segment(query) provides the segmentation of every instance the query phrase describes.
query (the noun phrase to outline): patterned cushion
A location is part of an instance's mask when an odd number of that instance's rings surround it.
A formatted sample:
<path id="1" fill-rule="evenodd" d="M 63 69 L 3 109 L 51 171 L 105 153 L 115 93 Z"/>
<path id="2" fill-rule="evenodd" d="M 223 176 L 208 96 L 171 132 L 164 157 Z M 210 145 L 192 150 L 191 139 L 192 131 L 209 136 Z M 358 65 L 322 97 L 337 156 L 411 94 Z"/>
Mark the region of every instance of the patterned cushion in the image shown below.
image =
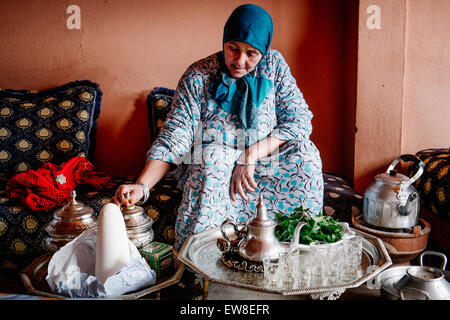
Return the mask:
<path id="1" fill-rule="evenodd" d="M 0 191 L 0 275 L 8 275 L 8 273 L 16 273 L 28 265 L 45 251 L 45 245 L 44 241 L 46 234 L 43 226 L 52 219 L 51 213 L 43 212 L 34 212 L 23 206 L 18 202 L 12 201 L 5 196 L 4 191 Z"/>
<path id="2" fill-rule="evenodd" d="M 5 196 L 4 191 L 0 191 L 0 275 L 7 275 L 16 274 L 32 262 L 36 258 L 46 252 L 45 240 L 48 235 L 44 229 L 45 224 L 51 221 L 54 211 L 42 212 L 34 212 L 22 206 L 19 202 L 11 200 Z M 181 200 L 181 193 L 176 187 L 176 180 L 165 176 L 151 191 L 150 199 L 142 207 L 154 221 L 152 228 L 154 232 L 154 241 L 162 242 L 173 245 L 174 241 L 174 225 L 178 207 Z M 92 208 L 97 217 L 103 205 L 109 202 L 114 195 L 116 188 L 104 189 L 100 191 L 95 191 L 87 186 L 81 186 L 77 189 L 77 200 Z M 137 177 L 114 177 L 113 181 L 117 186 L 124 183 L 133 183 Z"/>
<path id="3" fill-rule="evenodd" d="M 1 188 L 0 193 L 0 274 L 14 275 L 31 263 L 37 257 L 46 252 L 45 240 L 48 235 L 44 229 L 45 224 L 52 220 L 53 211 L 45 212 L 34 212 L 24 207 L 18 202 L 8 199 Z M 154 240 L 173 245 L 174 241 L 174 226 L 178 207 L 181 201 L 181 193 L 177 188 L 177 180 L 167 174 L 152 188 L 149 200 L 143 207 L 146 212 L 154 221 L 152 228 L 154 232 Z M 149 119 L 152 138 L 156 137 L 169 110 L 174 90 L 162 88 L 156 88 L 149 96 L 147 100 L 149 107 L 150 115 Z M 93 208 L 97 217 L 102 206 L 112 198 L 117 188 L 106 189 L 99 191 L 94 191 L 86 187 L 80 186 L 77 190 L 77 199 L 84 204 Z M 117 186 L 123 183 L 133 183 L 137 177 L 112 177 Z M 100 110 L 95 106 L 91 131 L 95 131 L 95 121 Z M 95 144 L 94 135 L 90 138 L 89 153 L 93 155 Z M 58 106 L 58 102 L 52 102 L 47 108 Z M 76 100 L 77 93 L 72 91 L 71 99 Z M 83 82 L 82 84 L 89 87 L 89 83 Z M 97 97 L 101 97 L 101 92 L 98 92 Z M 23 91 L 22 95 L 31 93 Z"/>
<path id="4" fill-rule="evenodd" d="M 441 149 L 428 149 L 417 152 L 415 155 L 425 163 L 424 171 L 415 184 L 416 189 L 419 191 L 422 206 L 445 221 L 450 221 L 450 199 L 448 198 L 450 194 L 450 153 L 449 149 L 439 148 Z M 410 177 L 417 171 L 417 167 L 414 165 L 410 165 L 408 169 L 408 174 Z"/>
<path id="5" fill-rule="evenodd" d="M 164 123 L 167 115 L 170 110 L 173 98 L 175 91 L 171 89 L 160 87 L 156 87 L 147 97 L 147 102 L 148 112 L 149 116 L 148 121 L 151 134 L 151 143 L 155 140 L 158 135 L 160 130 Z"/>
<path id="6" fill-rule="evenodd" d="M 96 83 L 85 80 L 72 82 L 56 88 L 42 91 L 13 90 L 9 89 L 0 90 L 0 187 L 3 189 L 8 179 L 17 173 L 39 168 L 46 162 L 61 163 L 77 156 L 84 156 L 91 160 L 93 159 L 95 147 L 96 121 L 100 113 L 100 106 L 102 93 Z"/>
<path id="7" fill-rule="evenodd" d="M 363 195 L 359 194 L 351 187 L 350 183 L 335 174 L 329 173 L 323 173 L 324 183 L 324 214 L 330 215 L 342 222 L 347 222 L 351 225 L 352 221 L 351 220 L 352 216 L 357 216 L 361 214 L 363 202 Z"/>

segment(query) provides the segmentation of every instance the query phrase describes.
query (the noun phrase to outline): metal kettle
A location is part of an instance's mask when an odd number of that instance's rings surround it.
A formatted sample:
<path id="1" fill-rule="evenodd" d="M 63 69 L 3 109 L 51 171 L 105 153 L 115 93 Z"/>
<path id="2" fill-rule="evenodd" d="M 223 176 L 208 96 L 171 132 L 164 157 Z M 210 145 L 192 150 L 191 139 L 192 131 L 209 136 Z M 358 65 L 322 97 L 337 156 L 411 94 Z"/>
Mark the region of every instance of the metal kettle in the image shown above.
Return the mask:
<path id="1" fill-rule="evenodd" d="M 420 209 L 420 199 L 418 191 L 414 188 L 413 184 L 422 174 L 426 164 L 414 155 L 406 154 L 400 156 L 391 163 L 386 172 L 376 176 L 374 181 L 369 185 L 364 194 L 363 209 L 363 217 L 364 221 L 373 226 L 391 229 L 395 229 L 410 228 L 418 224 L 419 213 Z M 394 170 L 395 166 L 401 161 L 408 162 L 412 161 L 418 169 L 414 176 L 410 178 Z"/>
<path id="2" fill-rule="evenodd" d="M 247 234 L 241 238 L 237 246 L 239 256 L 252 261 L 262 262 L 265 257 L 279 257 L 284 248 L 275 236 L 275 232 L 276 222 L 272 220 L 268 217 L 266 208 L 263 201 L 262 196 L 260 196 L 257 206 L 257 211 L 255 217 L 247 223 Z M 239 234 L 239 228 L 235 223 L 229 220 L 226 220 L 222 223 L 221 228 L 222 234 L 229 245 L 231 241 L 225 229 L 226 225 L 233 225 L 235 232 Z M 227 248 L 231 248 L 230 244 Z"/>

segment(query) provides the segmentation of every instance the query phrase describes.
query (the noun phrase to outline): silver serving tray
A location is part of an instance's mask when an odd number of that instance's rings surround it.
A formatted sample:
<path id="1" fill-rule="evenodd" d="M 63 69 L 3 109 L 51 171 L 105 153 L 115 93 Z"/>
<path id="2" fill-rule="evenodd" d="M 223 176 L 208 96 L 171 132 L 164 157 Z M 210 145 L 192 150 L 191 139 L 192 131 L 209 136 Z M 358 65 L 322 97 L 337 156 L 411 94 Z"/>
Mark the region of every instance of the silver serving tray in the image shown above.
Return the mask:
<path id="1" fill-rule="evenodd" d="M 222 253 L 217 246 L 217 238 L 223 238 L 219 227 L 190 236 L 186 241 L 180 251 L 177 258 L 180 261 L 209 281 L 232 286 L 266 292 L 277 293 L 284 295 L 300 295 L 309 294 L 313 295 L 328 292 L 339 292 L 339 295 L 348 288 L 357 287 L 374 277 L 393 263 L 382 241 L 378 238 L 358 230 L 349 228 L 363 237 L 363 256 L 361 267 L 363 274 L 361 277 L 352 281 L 328 286 L 316 287 L 309 287 L 293 289 L 276 289 L 264 287 L 263 282 L 264 275 L 261 273 L 253 273 L 233 270 L 225 266 L 221 260 Z"/>
<path id="2" fill-rule="evenodd" d="M 49 263 L 52 256 L 52 254 L 46 253 L 35 259 L 31 264 L 21 271 L 20 276 L 26 290 L 29 294 L 37 296 L 59 299 L 68 299 L 69 297 L 56 294 L 52 292 L 46 280 L 48 263 Z M 109 296 L 102 298 L 97 299 L 126 300 L 134 300 L 142 298 L 152 293 L 160 291 L 162 289 L 172 285 L 178 283 L 185 270 L 185 266 L 181 264 L 176 269 L 172 275 L 158 277 L 156 283 L 153 285 L 135 292 L 126 293 L 126 294 L 118 296 Z"/>

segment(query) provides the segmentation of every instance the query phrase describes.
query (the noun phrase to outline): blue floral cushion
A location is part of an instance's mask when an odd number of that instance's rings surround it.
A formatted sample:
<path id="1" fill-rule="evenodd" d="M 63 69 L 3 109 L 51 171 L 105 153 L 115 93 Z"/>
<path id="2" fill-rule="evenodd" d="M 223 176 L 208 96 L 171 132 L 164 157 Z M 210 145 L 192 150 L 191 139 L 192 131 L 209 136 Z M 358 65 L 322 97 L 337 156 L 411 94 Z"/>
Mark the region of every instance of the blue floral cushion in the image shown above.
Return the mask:
<path id="1" fill-rule="evenodd" d="M 87 80 L 71 82 L 62 86 L 42 91 L 16 90 L 6 89 L 0 90 L 0 186 L 3 190 L 7 181 L 16 174 L 32 169 L 39 169 L 45 162 L 62 163 L 76 156 L 83 156 L 93 161 L 95 147 L 96 121 L 100 113 L 100 106 L 102 93 L 97 84 Z"/>

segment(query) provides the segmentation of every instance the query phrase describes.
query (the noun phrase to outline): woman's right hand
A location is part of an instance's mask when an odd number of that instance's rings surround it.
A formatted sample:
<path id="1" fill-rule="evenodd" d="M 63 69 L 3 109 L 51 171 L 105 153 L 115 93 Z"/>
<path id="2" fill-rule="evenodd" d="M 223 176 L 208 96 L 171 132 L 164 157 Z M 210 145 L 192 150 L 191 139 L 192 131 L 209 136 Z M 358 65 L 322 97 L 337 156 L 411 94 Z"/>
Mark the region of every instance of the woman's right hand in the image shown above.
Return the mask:
<path id="1" fill-rule="evenodd" d="M 123 205 L 127 206 L 133 204 L 134 204 L 140 200 L 143 196 L 144 195 L 142 187 L 138 184 L 124 184 L 119 186 L 119 187 L 116 191 L 114 198 L 112 200 L 113 203 L 120 207 Z M 127 200 L 127 195 L 129 192 L 129 196 Z"/>
<path id="2" fill-rule="evenodd" d="M 151 188 L 168 172 L 170 168 L 170 163 L 159 160 L 148 160 L 143 170 L 136 180 L 137 181 L 142 183 Z M 126 205 L 134 204 L 143 198 L 144 194 L 143 187 L 139 184 L 126 184 L 120 185 L 116 191 L 114 198 L 111 199 L 111 203 L 112 202 L 119 206 Z M 128 202 L 126 197 L 127 193 L 129 193 Z"/>

